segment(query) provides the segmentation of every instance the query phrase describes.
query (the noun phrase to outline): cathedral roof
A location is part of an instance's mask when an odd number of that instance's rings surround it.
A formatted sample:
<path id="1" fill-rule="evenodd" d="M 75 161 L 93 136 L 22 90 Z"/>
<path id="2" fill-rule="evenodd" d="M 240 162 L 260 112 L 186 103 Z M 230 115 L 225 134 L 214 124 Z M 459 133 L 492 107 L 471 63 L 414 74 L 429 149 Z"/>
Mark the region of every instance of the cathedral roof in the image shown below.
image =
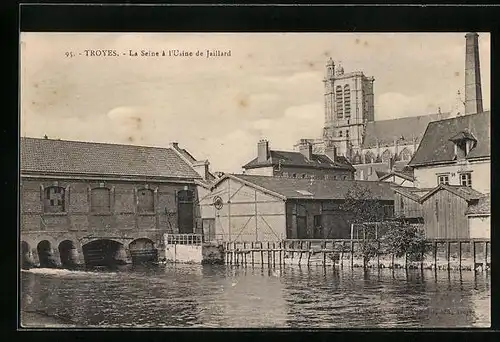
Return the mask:
<path id="1" fill-rule="evenodd" d="M 422 137 L 429 123 L 433 121 L 445 119 L 449 117 L 452 113 L 437 113 L 427 115 L 408 117 L 386 120 L 367 122 L 366 127 L 363 144 L 362 148 L 373 148 L 377 146 L 377 140 L 382 148 L 386 145 L 393 145 L 395 139 L 406 141 L 411 143 L 414 136 L 418 139 Z"/>

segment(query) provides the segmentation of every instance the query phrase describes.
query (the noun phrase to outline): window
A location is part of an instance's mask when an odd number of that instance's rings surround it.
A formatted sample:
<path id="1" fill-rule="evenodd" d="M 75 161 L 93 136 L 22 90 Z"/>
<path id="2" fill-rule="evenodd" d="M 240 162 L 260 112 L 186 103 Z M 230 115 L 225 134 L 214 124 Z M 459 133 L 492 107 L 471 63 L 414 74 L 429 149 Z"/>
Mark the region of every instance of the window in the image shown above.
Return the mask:
<path id="1" fill-rule="evenodd" d="M 321 225 L 321 215 L 315 215 L 314 218 L 314 227 L 321 227 L 322 223 Z"/>
<path id="2" fill-rule="evenodd" d="M 140 213 L 150 213 L 154 212 L 154 194 L 153 190 L 147 189 L 140 189 L 137 193 L 137 211 Z"/>
<path id="3" fill-rule="evenodd" d="M 404 209 L 404 202 L 402 198 L 400 196 L 400 208 L 402 212 Z"/>
<path id="4" fill-rule="evenodd" d="M 292 178 L 296 178 L 296 173 L 293 173 L 292 176 Z"/>
<path id="5" fill-rule="evenodd" d="M 347 178 L 347 176 L 343 176 L 343 180 L 346 180 Z"/>
<path id="6" fill-rule="evenodd" d="M 343 107 L 343 95 L 342 88 L 340 85 L 336 87 L 336 101 L 337 113 L 337 117 L 338 119 L 342 119 L 344 115 L 343 112 L 344 112 Z"/>
<path id="7" fill-rule="evenodd" d="M 349 132 L 350 131 L 346 130 L 346 137 L 349 137 Z"/>
<path id="8" fill-rule="evenodd" d="M 386 163 L 386 161 L 387 163 L 392 156 L 392 153 L 388 149 L 386 150 L 382 153 L 382 162 Z"/>
<path id="9" fill-rule="evenodd" d="M 350 118 L 351 109 L 350 106 L 350 89 L 349 85 L 345 85 L 344 88 L 344 110 L 345 114 L 344 114 L 346 119 Z"/>
<path id="10" fill-rule="evenodd" d="M 301 177 L 301 178 L 305 178 L 306 176 L 306 174 L 302 174 Z"/>
<path id="11" fill-rule="evenodd" d="M 44 212 L 48 213 L 65 212 L 65 189 L 61 187 L 55 186 L 50 186 L 45 189 L 44 194 Z"/>
<path id="12" fill-rule="evenodd" d="M 400 159 L 404 161 L 409 161 L 411 157 L 411 152 L 406 148 L 405 148 L 401 151 L 400 155 Z"/>
<path id="13" fill-rule="evenodd" d="M 445 185 L 449 184 L 449 175 L 439 175 L 438 178 L 438 185 L 441 184 L 445 184 Z"/>
<path id="14" fill-rule="evenodd" d="M 460 176 L 460 183 L 462 186 L 466 186 L 471 187 L 471 173 L 461 173 Z"/>
<path id="15" fill-rule="evenodd" d="M 342 137 L 343 135 L 342 131 L 339 131 L 339 137 Z"/>
<path id="16" fill-rule="evenodd" d="M 91 212 L 98 213 L 108 213 L 111 211 L 111 207 L 110 190 L 107 188 L 95 188 L 91 190 Z"/>

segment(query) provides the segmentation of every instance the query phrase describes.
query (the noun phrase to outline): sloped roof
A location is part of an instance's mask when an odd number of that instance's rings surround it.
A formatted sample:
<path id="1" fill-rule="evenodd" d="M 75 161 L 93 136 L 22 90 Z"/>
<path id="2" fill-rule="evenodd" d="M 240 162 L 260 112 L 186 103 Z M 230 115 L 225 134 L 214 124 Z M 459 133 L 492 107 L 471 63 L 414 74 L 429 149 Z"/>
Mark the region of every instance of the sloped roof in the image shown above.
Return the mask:
<path id="1" fill-rule="evenodd" d="M 429 122 L 437 120 L 441 120 L 449 117 L 452 113 L 438 113 L 427 115 L 408 117 L 386 120 L 367 122 L 365 132 L 362 148 L 372 148 L 377 146 L 377 140 L 381 146 L 394 144 L 394 138 L 399 139 L 404 138 L 404 141 L 411 141 L 415 137 L 420 139 L 423 135 Z"/>
<path id="2" fill-rule="evenodd" d="M 477 203 L 471 204 L 468 208 L 466 212 L 467 215 L 489 215 L 490 213 L 491 208 L 490 199 L 490 195 L 488 194 L 479 199 Z"/>
<path id="3" fill-rule="evenodd" d="M 421 197 L 420 201 L 423 202 L 429 198 L 435 193 L 441 190 L 445 190 L 450 192 L 462 198 L 468 202 L 470 201 L 477 200 L 485 195 L 478 191 L 466 186 L 450 185 L 441 184 L 429 191 L 428 193 Z"/>
<path id="4" fill-rule="evenodd" d="M 259 162 L 257 157 L 242 167 L 245 169 L 249 169 L 270 166 L 277 166 L 280 164 L 284 166 L 305 167 L 327 169 L 343 169 L 352 171 L 356 171 L 354 168 L 344 156 L 338 156 L 338 161 L 334 162 L 328 157 L 326 155 L 316 154 L 312 154 L 311 160 L 308 160 L 304 155 L 299 152 L 287 151 L 280 151 L 270 150 L 270 158 L 264 162 Z"/>
<path id="5" fill-rule="evenodd" d="M 88 142 L 30 138 L 21 138 L 20 153 L 20 167 L 22 172 L 34 172 L 66 174 L 111 175 L 157 177 L 193 179 L 201 178 L 182 158 L 169 148 L 149 147 L 141 146 Z"/>
<path id="6" fill-rule="evenodd" d="M 460 132 L 448 140 L 455 141 L 457 141 L 465 139 L 474 140 L 472 141 L 477 141 L 473 135 L 470 132 L 466 131 L 460 131 Z"/>
<path id="7" fill-rule="evenodd" d="M 414 181 L 414 178 L 413 173 L 414 172 L 405 170 L 406 171 L 398 171 L 394 170 L 390 172 L 383 175 L 379 178 L 379 180 L 383 180 L 388 178 L 392 176 L 397 176 L 404 179 L 411 181 Z"/>
<path id="8" fill-rule="evenodd" d="M 402 195 L 415 201 L 419 201 L 421 197 L 428 193 L 431 189 L 424 188 L 406 187 L 396 186 L 398 187 L 393 187 L 393 190 L 398 193 Z"/>
<path id="9" fill-rule="evenodd" d="M 481 157 L 490 157 L 490 111 L 480 113 L 460 116 L 444 120 L 431 122 L 428 126 L 418 148 L 409 164 L 410 166 L 423 165 L 427 165 L 436 163 L 453 161 L 455 157 L 454 143 L 449 139 L 461 132 L 468 131 L 478 140 L 476 146 L 467 154 L 466 159 Z"/>
<path id="10" fill-rule="evenodd" d="M 261 176 L 234 174 L 227 174 L 216 183 L 214 187 L 225 179 L 230 178 L 239 180 L 251 186 L 253 185 L 261 189 L 265 189 L 271 193 L 276 194 L 283 199 L 306 199 L 325 200 L 344 199 L 349 190 L 355 185 L 369 189 L 374 197 L 381 200 L 393 201 L 394 195 L 390 183 L 382 182 L 343 180 L 319 180 L 301 179 L 281 177 Z"/>

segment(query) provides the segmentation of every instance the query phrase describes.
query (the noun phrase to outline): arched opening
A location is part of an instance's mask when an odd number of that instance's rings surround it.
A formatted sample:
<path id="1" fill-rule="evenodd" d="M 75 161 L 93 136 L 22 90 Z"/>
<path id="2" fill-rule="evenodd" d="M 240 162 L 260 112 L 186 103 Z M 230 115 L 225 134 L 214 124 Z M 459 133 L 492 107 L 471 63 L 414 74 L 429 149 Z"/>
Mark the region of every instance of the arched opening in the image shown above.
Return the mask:
<path id="1" fill-rule="evenodd" d="M 125 264 L 127 263 L 126 253 L 123 245 L 116 241 L 103 239 L 90 242 L 82 246 L 83 254 L 86 267 L 87 266 L 113 266 Z"/>
<path id="2" fill-rule="evenodd" d="M 388 162 L 391 157 L 392 157 L 392 153 L 387 148 L 382 154 L 381 158 L 384 163 Z"/>
<path id="3" fill-rule="evenodd" d="M 39 259 L 40 267 L 45 268 L 53 268 L 57 267 L 57 264 L 55 260 L 50 242 L 48 240 L 44 240 L 40 242 L 39 242 L 37 246 L 37 251 Z"/>
<path id="4" fill-rule="evenodd" d="M 31 253 L 31 248 L 27 242 L 23 241 L 21 243 L 20 256 L 20 260 L 21 268 L 26 269 L 28 269 L 34 265 L 34 264 Z"/>
<path id="5" fill-rule="evenodd" d="M 76 266 L 78 262 L 78 252 L 73 242 L 69 240 L 65 240 L 60 243 L 58 248 L 60 256 L 62 266 L 66 268 L 72 268 Z"/>
<path id="6" fill-rule="evenodd" d="M 129 249 L 132 260 L 132 263 L 136 264 L 138 263 L 153 262 L 157 261 L 158 254 L 158 250 L 154 246 L 154 244 L 152 240 L 145 238 L 140 238 L 133 241 L 129 244 Z"/>

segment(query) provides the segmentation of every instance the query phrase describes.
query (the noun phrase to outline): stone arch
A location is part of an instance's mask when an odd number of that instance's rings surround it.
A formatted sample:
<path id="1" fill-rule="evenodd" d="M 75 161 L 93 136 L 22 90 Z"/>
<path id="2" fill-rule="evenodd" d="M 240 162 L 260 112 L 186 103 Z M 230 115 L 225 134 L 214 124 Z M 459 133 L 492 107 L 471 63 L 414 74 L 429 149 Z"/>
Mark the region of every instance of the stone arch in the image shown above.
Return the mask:
<path id="1" fill-rule="evenodd" d="M 158 251 L 155 247 L 154 243 L 151 239 L 147 238 L 139 238 L 132 241 L 128 246 L 133 264 L 148 262 L 153 262 L 157 261 L 158 255 Z"/>
<path id="2" fill-rule="evenodd" d="M 391 157 L 392 159 L 392 154 L 390 150 L 388 149 L 387 149 L 382 153 L 381 158 L 382 162 L 388 162 Z"/>
<path id="3" fill-rule="evenodd" d="M 87 266 L 114 266 L 128 263 L 128 258 L 123 244 L 117 241 L 109 239 L 98 239 L 85 243 L 82 248 L 85 264 Z"/>
<path id="4" fill-rule="evenodd" d="M 24 241 L 21 241 L 20 254 L 20 260 L 21 268 L 26 269 L 28 269 L 34 265 L 34 263 L 32 255 L 31 247 L 28 242 Z"/>
<path id="5" fill-rule="evenodd" d="M 37 248 L 38 257 L 40 265 L 40 267 L 45 268 L 52 268 L 57 267 L 57 263 L 53 252 L 51 243 L 47 240 L 43 240 L 38 243 Z"/>
<path id="6" fill-rule="evenodd" d="M 411 153 L 409 149 L 405 147 L 400 153 L 399 156 L 400 160 L 407 161 L 409 161 L 411 158 Z"/>
<path id="7" fill-rule="evenodd" d="M 62 266 L 66 268 L 71 268 L 75 267 L 78 263 L 78 251 L 74 243 L 70 240 L 65 240 L 61 242 L 60 242 L 58 247 L 61 263 Z"/>

